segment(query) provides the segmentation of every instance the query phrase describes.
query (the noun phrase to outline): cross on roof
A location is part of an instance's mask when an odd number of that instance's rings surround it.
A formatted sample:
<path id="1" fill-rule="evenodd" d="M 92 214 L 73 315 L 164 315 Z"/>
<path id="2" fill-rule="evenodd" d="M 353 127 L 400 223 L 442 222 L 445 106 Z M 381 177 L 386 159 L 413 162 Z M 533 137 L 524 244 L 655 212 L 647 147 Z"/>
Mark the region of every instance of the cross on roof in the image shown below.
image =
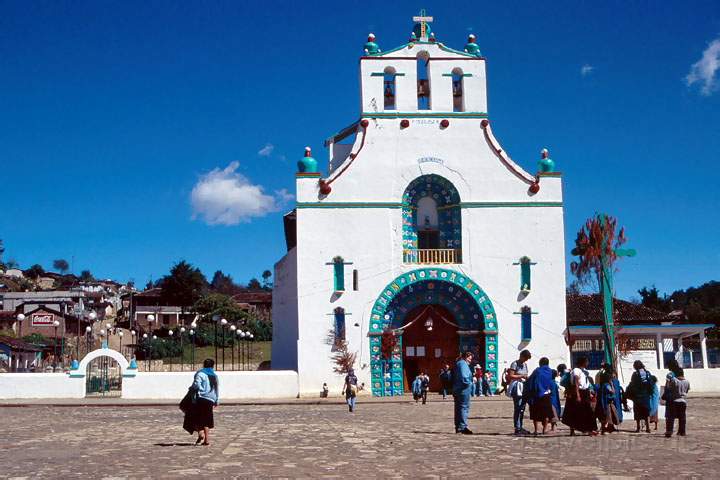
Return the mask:
<path id="1" fill-rule="evenodd" d="M 421 38 L 426 40 L 427 36 L 427 23 L 433 23 L 433 16 L 426 16 L 426 9 L 421 9 L 419 16 L 413 16 L 413 22 L 420 23 L 421 27 Z"/>

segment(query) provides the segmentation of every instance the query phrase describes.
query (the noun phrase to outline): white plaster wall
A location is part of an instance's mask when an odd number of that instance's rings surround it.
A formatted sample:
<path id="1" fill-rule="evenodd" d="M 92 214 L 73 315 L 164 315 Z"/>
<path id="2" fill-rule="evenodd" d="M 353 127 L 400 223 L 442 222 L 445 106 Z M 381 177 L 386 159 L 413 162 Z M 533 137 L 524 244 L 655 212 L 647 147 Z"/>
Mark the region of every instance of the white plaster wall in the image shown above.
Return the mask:
<path id="1" fill-rule="evenodd" d="M 398 202 L 409 182 L 421 174 L 436 173 L 453 182 L 463 202 L 536 202 L 563 201 L 559 177 L 541 177 L 540 190 L 535 196 L 528 193 L 528 184 L 518 179 L 498 158 L 488 145 L 481 124 L 482 119 L 464 118 L 449 118 L 449 128 L 441 129 L 440 124 L 441 119 L 429 118 L 412 118 L 408 128 L 400 129 L 400 119 L 371 119 L 366 133 L 365 144 L 357 157 L 343 175 L 333 182 L 331 194 L 324 198 L 318 196 L 317 179 L 303 178 L 298 180 L 298 202 L 347 202 L 351 201 L 378 202 Z M 542 145 L 538 145 L 538 158 L 518 162 L 532 172 L 536 171 Z M 442 163 L 419 163 L 418 159 L 433 157 L 440 159 Z M 358 152 L 362 137 L 362 133 L 357 136 L 353 151 Z M 499 136 L 506 127 L 494 125 L 495 131 Z"/>
<path id="2" fill-rule="evenodd" d="M 245 372 L 217 372 L 219 379 L 220 403 L 224 400 L 237 399 L 256 399 L 293 398 L 297 396 L 297 373 L 293 371 L 247 371 Z M 135 377 L 123 378 L 122 391 L 122 398 L 129 399 L 175 399 L 180 400 L 186 393 L 194 378 L 194 372 L 139 372 Z"/>
<path id="3" fill-rule="evenodd" d="M 76 399 L 85 397 L 85 378 L 70 378 L 66 373 L 2 373 L 0 377 L 0 399 L 4 400 L 13 399 Z"/>
<path id="4" fill-rule="evenodd" d="M 273 330 L 273 343 L 271 365 L 274 370 L 297 370 L 298 315 L 297 278 L 297 249 L 293 248 L 275 266 L 272 312 Z"/>

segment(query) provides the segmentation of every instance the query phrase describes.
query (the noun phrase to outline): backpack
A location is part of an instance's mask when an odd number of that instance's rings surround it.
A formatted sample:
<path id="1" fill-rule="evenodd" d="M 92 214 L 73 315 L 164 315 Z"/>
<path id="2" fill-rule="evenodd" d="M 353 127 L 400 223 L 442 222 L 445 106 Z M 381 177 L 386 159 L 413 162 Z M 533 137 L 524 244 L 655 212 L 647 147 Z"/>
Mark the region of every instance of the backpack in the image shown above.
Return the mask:
<path id="1" fill-rule="evenodd" d="M 571 387 L 572 383 L 572 376 L 571 371 L 567 370 L 569 371 L 564 372 L 561 378 L 560 382 L 560 386 L 567 390 Z"/>

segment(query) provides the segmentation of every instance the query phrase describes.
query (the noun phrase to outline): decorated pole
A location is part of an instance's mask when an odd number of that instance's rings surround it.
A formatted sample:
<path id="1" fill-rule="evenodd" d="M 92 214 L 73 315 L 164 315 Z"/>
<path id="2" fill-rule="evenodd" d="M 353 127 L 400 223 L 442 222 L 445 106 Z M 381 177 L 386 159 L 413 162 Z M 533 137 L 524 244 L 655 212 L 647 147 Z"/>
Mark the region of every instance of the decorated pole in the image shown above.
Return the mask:
<path id="1" fill-rule="evenodd" d="M 622 227 L 616 235 L 617 220 L 605 214 L 597 214 L 594 218 L 588 219 L 577 235 L 574 248 L 572 254 L 578 256 L 580 260 L 571 264 L 571 271 L 577 276 L 579 283 L 586 283 L 593 272 L 596 276 L 603 307 L 603 320 L 604 352 L 605 360 L 614 370 L 617 366 L 616 351 L 616 327 L 613 315 L 613 298 L 614 294 L 613 279 L 614 264 L 618 258 L 623 256 L 632 257 L 636 255 L 636 250 L 619 248 L 626 242 L 625 233 Z"/>

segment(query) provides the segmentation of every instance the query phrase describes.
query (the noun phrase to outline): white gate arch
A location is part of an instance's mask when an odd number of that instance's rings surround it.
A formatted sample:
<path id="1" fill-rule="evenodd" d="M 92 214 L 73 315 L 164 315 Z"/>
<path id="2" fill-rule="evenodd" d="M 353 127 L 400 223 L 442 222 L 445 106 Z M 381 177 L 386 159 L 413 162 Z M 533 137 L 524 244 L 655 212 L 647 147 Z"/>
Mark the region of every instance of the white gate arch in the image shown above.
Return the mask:
<path id="1" fill-rule="evenodd" d="M 80 362 L 77 369 L 71 372 L 71 376 L 85 376 L 87 367 L 89 363 L 97 358 L 105 356 L 112 358 L 117 362 L 121 369 L 121 375 L 126 377 L 126 371 L 129 366 L 128 360 L 118 351 L 108 348 L 101 348 L 88 353 Z"/>

